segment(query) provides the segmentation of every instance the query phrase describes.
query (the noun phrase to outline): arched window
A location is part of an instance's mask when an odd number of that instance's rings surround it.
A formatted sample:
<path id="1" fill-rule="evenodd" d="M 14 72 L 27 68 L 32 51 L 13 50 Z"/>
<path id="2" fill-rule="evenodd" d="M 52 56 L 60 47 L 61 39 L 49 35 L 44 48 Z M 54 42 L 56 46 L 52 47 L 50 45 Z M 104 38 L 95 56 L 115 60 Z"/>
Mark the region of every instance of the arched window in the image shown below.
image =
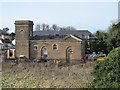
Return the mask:
<path id="1" fill-rule="evenodd" d="M 55 43 L 53 46 L 53 50 L 56 50 L 57 49 L 57 45 Z"/>
<path id="2" fill-rule="evenodd" d="M 22 30 L 21 28 L 20 33 L 23 34 L 23 29 Z"/>
<path id="3" fill-rule="evenodd" d="M 38 46 L 36 45 L 34 45 L 33 49 L 36 50 L 38 49 Z"/>

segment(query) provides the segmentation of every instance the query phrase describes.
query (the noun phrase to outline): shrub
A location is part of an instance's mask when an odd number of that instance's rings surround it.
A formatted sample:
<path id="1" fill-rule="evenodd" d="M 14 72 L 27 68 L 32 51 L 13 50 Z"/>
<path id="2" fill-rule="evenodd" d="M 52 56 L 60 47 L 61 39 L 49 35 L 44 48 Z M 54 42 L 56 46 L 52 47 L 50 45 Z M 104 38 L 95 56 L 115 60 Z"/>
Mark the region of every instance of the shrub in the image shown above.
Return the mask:
<path id="1" fill-rule="evenodd" d="M 97 88 L 116 88 L 120 87 L 120 47 L 113 49 L 108 55 L 104 61 L 98 61 L 94 68 L 93 73 L 92 73 L 94 77 L 93 83 L 91 85 L 92 87 Z"/>

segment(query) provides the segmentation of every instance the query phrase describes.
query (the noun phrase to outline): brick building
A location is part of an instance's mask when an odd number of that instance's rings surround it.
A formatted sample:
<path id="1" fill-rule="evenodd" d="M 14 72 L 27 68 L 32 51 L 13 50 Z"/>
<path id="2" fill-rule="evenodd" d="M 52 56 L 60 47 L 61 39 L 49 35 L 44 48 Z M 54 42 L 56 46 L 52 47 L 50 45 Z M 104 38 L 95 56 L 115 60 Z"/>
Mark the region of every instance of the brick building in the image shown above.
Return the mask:
<path id="1" fill-rule="evenodd" d="M 20 21 L 15 21 L 15 26 L 16 42 L 16 57 L 19 57 L 21 55 L 25 55 L 26 58 L 28 58 L 32 60 L 37 58 L 38 59 L 44 59 L 42 58 L 50 59 L 54 59 L 65 60 L 69 62 L 71 60 L 80 60 L 81 58 L 85 53 L 85 45 L 83 40 L 82 39 L 71 34 L 64 36 L 66 35 L 61 36 L 57 35 L 43 35 L 41 36 L 37 35 L 33 35 L 33 22 L 28 20 L 18 20 Z"/>

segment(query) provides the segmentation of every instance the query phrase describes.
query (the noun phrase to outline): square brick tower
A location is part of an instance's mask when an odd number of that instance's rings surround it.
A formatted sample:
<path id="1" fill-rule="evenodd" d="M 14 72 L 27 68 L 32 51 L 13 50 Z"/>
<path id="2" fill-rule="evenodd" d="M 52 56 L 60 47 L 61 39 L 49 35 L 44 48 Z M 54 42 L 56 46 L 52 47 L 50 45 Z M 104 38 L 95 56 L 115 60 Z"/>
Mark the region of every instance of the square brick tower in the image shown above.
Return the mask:
<path id="1" fill-rule="evenodd" d="M 33 33 L 33 22 L 28 20 L 19 20 L 15 21 L 15 28 L 16 42 L 16 57 L 19 57 L 21 55 L 25 55 L 29 60 L 30 54 L 29 56 L 30 53 L 30 49 L 29 51 L 30 47 L 29 49 L 30 45 L 30 38 L 32 37 Z"/>

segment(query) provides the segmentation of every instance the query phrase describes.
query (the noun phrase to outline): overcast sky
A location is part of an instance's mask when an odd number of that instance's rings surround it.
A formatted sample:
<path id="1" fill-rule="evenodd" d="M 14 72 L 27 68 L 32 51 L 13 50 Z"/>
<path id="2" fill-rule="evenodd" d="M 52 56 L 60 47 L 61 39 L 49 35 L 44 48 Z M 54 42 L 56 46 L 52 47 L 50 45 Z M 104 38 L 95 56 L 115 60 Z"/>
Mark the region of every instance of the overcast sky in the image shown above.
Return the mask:
<path id="1" fill-rule="evenodd" d="M 32 20 L 34 23 L 34 28 L 37 23 L 41 23 L 40 24 L 44 23 L 52 25 L 52 24 L 56 24 L 59 26 L 72 26 L 79 30 L 82 29 L 82 30 L 86 29 L 92 32 L 94 32 L 98 30 L 107 30 L 107 29 L 113 22 L 117 21 L 118 17 L 118 3 L 116 2 L 3 2 L 1 3 L 0 4 L 0 12 L 1 12 L 0 16 L 2 20 L 1 24 L 0 25 L 0 29 L 7 27 L 10 29 L 10 32 L 14 32 L 15 30 L 15 26 L 14 24 L 15 20 Z"/>

